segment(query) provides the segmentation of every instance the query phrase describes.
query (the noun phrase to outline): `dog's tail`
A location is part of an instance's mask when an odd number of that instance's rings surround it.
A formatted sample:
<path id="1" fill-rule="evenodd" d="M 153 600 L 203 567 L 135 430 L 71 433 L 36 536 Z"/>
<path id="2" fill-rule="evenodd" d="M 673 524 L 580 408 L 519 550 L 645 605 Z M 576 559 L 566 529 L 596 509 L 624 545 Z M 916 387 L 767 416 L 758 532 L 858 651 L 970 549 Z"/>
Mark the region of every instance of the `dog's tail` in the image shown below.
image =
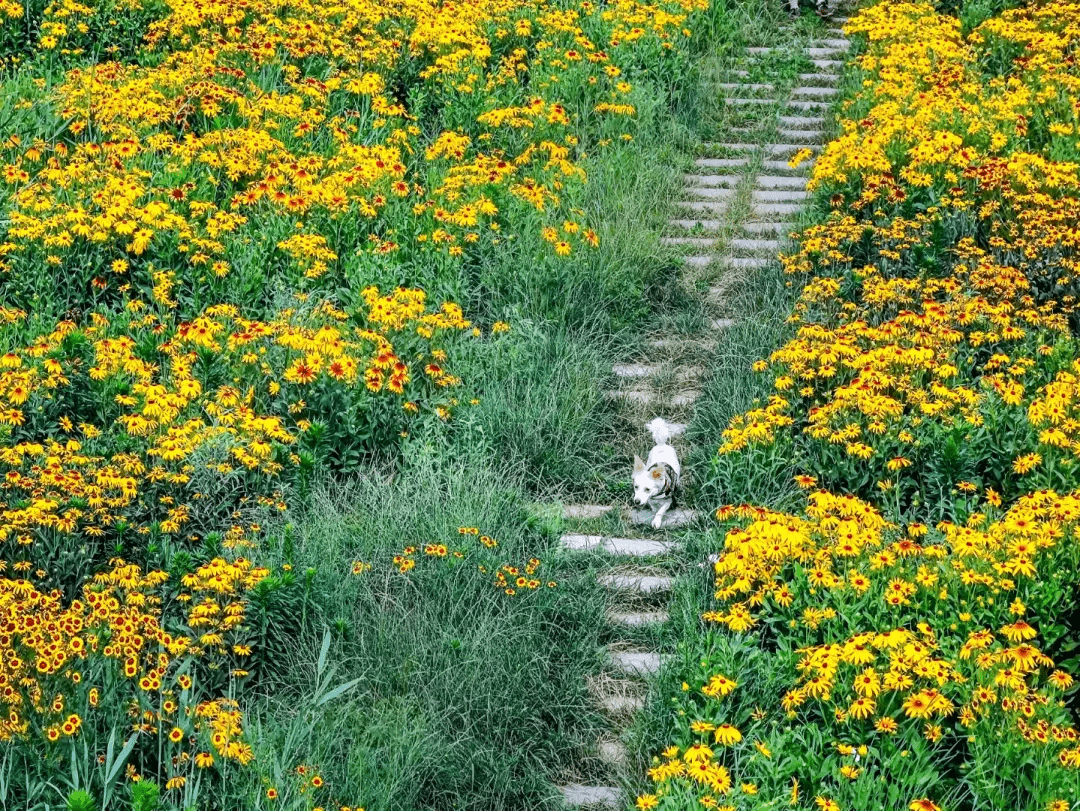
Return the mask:
<path id="1" fill-rule="evenodd" d="M 655 445 L 666 445 L 673 434 L 673 427 L 662 418 L 658 417 L 647 423 L 645 427 L 651 431 Z"/>

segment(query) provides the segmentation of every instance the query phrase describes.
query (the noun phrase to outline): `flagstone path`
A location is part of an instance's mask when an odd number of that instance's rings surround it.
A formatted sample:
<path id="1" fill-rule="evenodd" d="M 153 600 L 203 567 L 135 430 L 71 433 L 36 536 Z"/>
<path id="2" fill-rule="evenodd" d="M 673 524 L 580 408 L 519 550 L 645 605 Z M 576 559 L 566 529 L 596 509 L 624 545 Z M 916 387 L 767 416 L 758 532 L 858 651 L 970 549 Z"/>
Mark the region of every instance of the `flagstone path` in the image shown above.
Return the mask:
<path id="1" fill-rule="evenodd" d="M 714 332 L 734 323 L 721 305 L 732 281 L 774 261 L 806 200 L 806 173 L 813 159 L 792 170 L 787 161 L 803 148 L 818 152 L 826 136 L 826 120 L 849 44 L 840 30 L 844 18 L 833 18 L 826 37 L 784 49 L 801 53 L 808 68 L 799 74 L 795 85 L 748 80 L 764 73 L 755 63 L 772 64 L 777 48 L 747 47 L 747 70 L 731 70 L 715 86 L 735 115 L 746 109 L 749 126 L 729 128 L 730 140 L 705 145 L 708 157 L 699 158 L 685 180 L 685 192 L 665 243 L 684 252 L 687 271 L 716 270 L 708 296 L 718 316 L 710 324 Z M 642 629 L 668 622 L 667 604 L 679 547 L 672 529 L 692 527 L 704 517 L 685 507 L 669 511 L 659 532 L 650 528 L 651 513 L 611 504 L 596 505 L 578 504 L 563 507 L 564 524 L 576 530 L 561 536 L 562 547 L 575 553 L 607 556 L 611 565 L 599 581 L 611 592 L 609 667 L 590 686 L 596 701 L 609 720 L 609 733 L 596 743 L 596 754 L 606 765 L 610 780 L 595 784 L 572 783 L 561 787 L 567 807 L 604 809 L 630 807 L 633 799 L 623 793 L 630 759 L 621 738 L 635 712 L 643 706 L 650 681 L 664 665 L 663 655 L 641 643 Z M 684 431 L 700 393 L 702 367 L 695 362 L 709 348 L 710 337 L 677 335 L 653 342 L 650 363 L 619 364 L 613 369 L 620 385 L 608 395 L 620 402 L 629 423 L 641 426 L 651 418 L 660 415 Z M 672 440 L 684 461 L 689 456 L 684 437 Z M 642 448 L 647 449 L 649 435 L 642 426 Z M 620 527 L 620 535 L 605 533 L 609 527 Z"/>

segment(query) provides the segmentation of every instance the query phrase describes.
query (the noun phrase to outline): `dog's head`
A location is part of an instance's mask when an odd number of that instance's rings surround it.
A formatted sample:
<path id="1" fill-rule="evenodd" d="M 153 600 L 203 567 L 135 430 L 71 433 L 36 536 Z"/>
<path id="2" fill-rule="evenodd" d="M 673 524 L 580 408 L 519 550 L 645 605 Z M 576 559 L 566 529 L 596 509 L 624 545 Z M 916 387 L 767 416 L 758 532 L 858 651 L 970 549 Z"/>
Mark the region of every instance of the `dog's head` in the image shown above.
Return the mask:
<path id="1" fill-rule="evenodd" d="M 640 457 L 635 455 L 634 462 L 634 467 L 632 479 L 634 487 L 634 501 L 642 506 L 647 505 L 650 499 L 660 494 L 666 488 L 666 476 L 662 467 L 653 467 L 647 470 L 643 461 Z"/>

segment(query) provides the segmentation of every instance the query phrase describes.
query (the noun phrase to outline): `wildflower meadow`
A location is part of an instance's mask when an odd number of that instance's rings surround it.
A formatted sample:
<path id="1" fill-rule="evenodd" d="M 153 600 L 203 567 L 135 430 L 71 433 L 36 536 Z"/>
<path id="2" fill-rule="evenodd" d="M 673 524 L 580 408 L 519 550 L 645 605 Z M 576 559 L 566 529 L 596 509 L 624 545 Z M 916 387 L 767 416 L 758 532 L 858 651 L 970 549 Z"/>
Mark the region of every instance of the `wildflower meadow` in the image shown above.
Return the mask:
<path id="1" fill-rule="evenodd" d="M 246 2 L 35 2 L 0 5 L 0 337 L 0 612 L 0 701 L 0 806 L 7 808 L 387 808 L 516 805 L 546 789 L 532 759 L 512 756 L 539 722 L 534 704 L 554 702 L 541 683 L 582 638 L 550 654 L 560 584 L 536 553 L 539 535 L 523 525 L 525 493 L 477 462 L 484 424 L 509 433 L 500 453 L 525 468 L 533 438 L 510 433 L 546 427 L 539 416 L 493 418 L 521 369 L 548 368 L 548 389 L 568 396 L 591 356 L 568 336 L 553 345 L 535 323 L 550 318 L 572 331 L 597 318 L 616 325 L 636 318 L 650 267 L 600 274 L 621 249 L 602 246 L 600 222 L 585 210 L 590 160 L 602 171 L 643 160 L 635 136 L 650 137 L 696 50 L 709 43 L 712 19 L 705 0 L 645 3 Z M 595 609 L 569 595 L 568 617 Z M 469 780 L 469 763 L 490 775 Z"/>
<path id="2" fill-rule="evenodd" d="M 817 208 L 782 265 L 798 289 L 785 341 L 753 367 L 767 384 L 755 405 L 729 421 L 708 474 L 721 528 L 703 629 L 673 685 L 675 716 L 669 747 L 656 757 L 636 807 L 648 808 L 1009 809 L 1064 811 L 1080 803 L 1080 741 L 1076 724 L 1077 468 L 1077 244 L 1080 198 L 1076 55 L 1080 7 L 1070 3 L 964 3 L 958 8 L 878 1 L 855 13 L 844 29 L 858 43 L 838 110 L 838 130 L 810 171 Z"/>
<path id="3" fill-rule="evenodd" d="M 747 213 L 797 179 L 722 138 L 818 120 L 791 116 L 762 126 L 758 94 L 830 65 L 811 44 L 828 23 L 747 0 L 333 0 L 0 0 L 0 808 L 67 811 L 549 809 L 605 803 L 628 809 L 1062 811 L 1080 808 L 1080 341 L 1080 4 L 1066 0 L 869 1 L 849 9 L 837 89 L 809 87 L 829 136 L 785 160 L 790 172 L 813 161 L 783 251 L 758 264 L 682 254 L 754 245 L 751 228 L 786 230 Z M 698 401 L 679 428 L 688 518 L 650 533 L 628 508 L 630 459 L 643 450 L 642 417 Z M 567 555 L 574 522 L 593 516 L 650 560 L 633 571 L 613 554 Z M 690 168 L 760 173 L 777 185 L 768 193 L 714 175 L 676 237 L 664 240 Z M 609 392 L 613 379 L 654 374 L 643 358 L 691 335 L 698 366 L 656 373 L 656 391 Z M 612 672 L 653 644 L 667 657 L 637 667 L 645 688 Z M 610 718 L 632 705 L 640 712 L 613 756 Z M 777 49 L 746 71 L 755 36 Z M 740 112 L 721 93 L 735 86 L 748 96 Z M 654 594 L 674 584 L 669 614 Z"/>

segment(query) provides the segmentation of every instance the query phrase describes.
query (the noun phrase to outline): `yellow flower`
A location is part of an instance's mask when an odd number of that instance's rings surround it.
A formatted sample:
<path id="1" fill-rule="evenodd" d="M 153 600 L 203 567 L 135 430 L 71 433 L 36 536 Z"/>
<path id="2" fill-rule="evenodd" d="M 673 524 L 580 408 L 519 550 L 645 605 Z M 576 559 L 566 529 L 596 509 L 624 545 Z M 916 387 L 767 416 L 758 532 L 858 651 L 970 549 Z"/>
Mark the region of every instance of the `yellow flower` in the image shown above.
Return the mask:
<path id="1" fill-rule="evenodd" d="M 727 746 L 734 745 L 742 740 L 742 734 L 735 726 L 728 724 L 723 724 L 716 727 L 714 734 L 714 740 L 719 744 Z"/>
<path id="2" fill-rule="evenodd" d="M 707 696 L 714 698 L 727 696 L 738 686 L 737 683 L 720 674 L 716 674 L 710 678 L 709 683 L 702 688 L 702 693 Z"/>
<path id="3" fill-rule="evenodd" d="M 892 718 L 888 716 L 884 716 L 875 721 L 875 729 L 879 732 L 890 735 L 896 732 L 898 728 L 897 722 Z"/>

